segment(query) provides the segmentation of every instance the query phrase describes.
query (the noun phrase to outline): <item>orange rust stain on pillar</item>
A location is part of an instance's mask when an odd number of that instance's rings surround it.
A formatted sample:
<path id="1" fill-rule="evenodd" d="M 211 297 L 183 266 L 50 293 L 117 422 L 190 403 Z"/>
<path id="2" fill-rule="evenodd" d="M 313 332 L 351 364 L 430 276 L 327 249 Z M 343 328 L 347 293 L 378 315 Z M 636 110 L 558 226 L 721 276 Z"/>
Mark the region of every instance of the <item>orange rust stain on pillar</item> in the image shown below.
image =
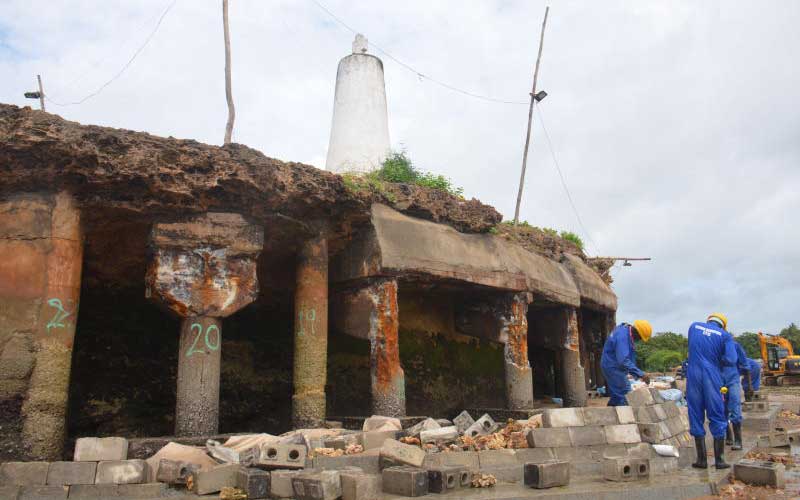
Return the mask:
<path id="1" fill-rule="evenodd" d="M 370 334 L 371 345 L 372 401 L 373 413 L 391 416 L 405 416 L 405 382 L 404 373 L 400 363 L 399 340 L 399 314 L 397 300 L 397 282 L 393 280 L 386 280 L 381 282 L 370 292 L 374 293 L 375 311 L 375 321 L 373 330 Z"/>
<path id="2" fill-rule="evenodd" d="M 293 370 L 294 392 L 292 400 L 292 413 L 293 425 L 297 428 L 319 426 L 324 422 L 326 414 L 325 389 L 327 370 L 328 320 L 328 251 L 326 238 L 319 236 L 305 242 L 300 252 L 297 266 L 295 300 L 294 333 L 294 361 Z"/>
<path id="3" fill-rule="evenodd" d="M 509 323 L 507 327 L 507 342 L 509 349 L 510 361 L 519 366 L 528 366 L 529 362 L 528 357 L 528 336 L 527 305 L 523 301 L 516 297 L 512 300 L 511 307 L 511 315 Z"/>

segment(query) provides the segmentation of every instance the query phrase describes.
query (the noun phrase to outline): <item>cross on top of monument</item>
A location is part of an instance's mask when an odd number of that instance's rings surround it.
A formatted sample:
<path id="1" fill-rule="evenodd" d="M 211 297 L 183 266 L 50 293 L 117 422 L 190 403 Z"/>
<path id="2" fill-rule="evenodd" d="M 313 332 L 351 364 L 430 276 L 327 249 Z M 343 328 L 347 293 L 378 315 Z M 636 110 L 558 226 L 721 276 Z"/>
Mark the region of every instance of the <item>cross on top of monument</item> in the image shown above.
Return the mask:
<path id="1" fill-rule="evenodd" d="M 361 34 L 357 34 L 353 42 L 352 47 L 352 53 L 357 54 L 366 53 L 368 49 L 368 41 L 366 37 Z"/>

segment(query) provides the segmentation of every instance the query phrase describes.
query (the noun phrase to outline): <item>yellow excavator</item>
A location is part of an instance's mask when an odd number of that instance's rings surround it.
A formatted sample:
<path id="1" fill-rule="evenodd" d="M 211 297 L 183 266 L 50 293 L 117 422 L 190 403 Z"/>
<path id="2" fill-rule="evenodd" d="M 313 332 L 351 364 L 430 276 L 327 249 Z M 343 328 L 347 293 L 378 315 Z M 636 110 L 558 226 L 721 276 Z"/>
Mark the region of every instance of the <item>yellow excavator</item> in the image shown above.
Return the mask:
<path id="1" fill-rule="evenodd" d="M 788 340 L 782 337 L 774 335 L 765 335 L 760 331 L 758 334 L 761 354 L 763 363 L 762 374 L 762 380 L 765 385 L 800 385 L 800 355 L 795 355 L 791 344 Z"/>

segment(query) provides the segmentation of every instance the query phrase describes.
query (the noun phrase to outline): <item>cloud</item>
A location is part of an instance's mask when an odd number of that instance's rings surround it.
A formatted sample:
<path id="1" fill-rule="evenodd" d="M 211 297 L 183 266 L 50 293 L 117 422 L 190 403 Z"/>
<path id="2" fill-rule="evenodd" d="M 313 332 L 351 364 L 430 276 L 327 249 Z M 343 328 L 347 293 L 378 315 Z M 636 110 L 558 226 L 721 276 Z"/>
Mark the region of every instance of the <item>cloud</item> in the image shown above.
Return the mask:
<path id="1" fill-rule="evenodd" d="M 601 255 L 650 256 L 655 260 L 616 270 L 614 287 L 620 298 L 619 322 L 648 317 L 658 330 L 684 331 L 689 323 L 717 309 L 729 314 L 734 331 L 761 329 L 772 332 L 798 319 L 800 235 L 793 223 L 800 211 L 800 66 L 794 63 L 800 47 L 800 3 L 768 1 L 755 11 L 745 2 L 618 2 L 557 2 L 551 9 L 539 83 L 550 94 L 541 106 L 544 119 L 576 205 Z M 306 0 L 231 1 L 234 96 L 238 110 L 234 138 L 273 157 L 322 165 L 329 135 L 336 65 L 349 51 L 352 35 Z M 544 2 L 353 2 L 330 0 L 324 3 L 371 40 L 424 73 L 470 91 L 515 100 L 528 99 Z M 49 103 L 49 110 L 73 120 L 221 144 L 226 118 L 220 2 L 178 1 L 149 45 L 120 79 L 82 106 L 59 107 Z M 47 8 L 31 8 L 31 2 L 5 0 L 0 28 L 0 101 L 33 106 L 21 94 L 35 87 L 35 74 L 43 74 L 46 92 L 55 100 L 72 102 L 88 94 L 117 72 L 149 32 L 169 0 L 47 2 Z M 467 192 L 512 217 L 524 139 L 527 106 L 488 103 L 453 93 L 415 75 L 384 57 L 392 144 L 405 147 L 418 165 L 450 177 Z M 575 220 L 559 182 L 539 120 L 535 121 L 522 216 L 533 224 L 571 230 L 587 238 Z"/>

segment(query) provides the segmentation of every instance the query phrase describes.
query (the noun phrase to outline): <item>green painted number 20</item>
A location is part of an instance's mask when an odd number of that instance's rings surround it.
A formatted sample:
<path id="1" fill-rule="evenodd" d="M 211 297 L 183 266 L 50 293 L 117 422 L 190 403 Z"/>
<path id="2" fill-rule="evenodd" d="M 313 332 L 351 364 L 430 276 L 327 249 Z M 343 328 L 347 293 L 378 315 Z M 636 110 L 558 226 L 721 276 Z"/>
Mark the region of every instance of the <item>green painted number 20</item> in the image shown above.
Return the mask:
<path id="1" fill-rule="evenodd" d="M 214 351 L 218 350 L 220 346 L 220 333 L 219 329 L 216 325 L 212 324 L 205 329 L 204 340 L 205 345 L 209 350 Z M 196 347 L 198 341 L 203 333 L 203 328 L 201 324 L 197 323 L 193 323 L 190 327 L 190 331 L 195 332 L 196 329 L 196 335 L 192 344 L 186 353 L 186 357 L 190 357 L 195 353 L 201 353 L 206 354 L 205 350 Z M 211 332 L 216 331 L 216 339 L 214 343 L 210 342 Z"/>

